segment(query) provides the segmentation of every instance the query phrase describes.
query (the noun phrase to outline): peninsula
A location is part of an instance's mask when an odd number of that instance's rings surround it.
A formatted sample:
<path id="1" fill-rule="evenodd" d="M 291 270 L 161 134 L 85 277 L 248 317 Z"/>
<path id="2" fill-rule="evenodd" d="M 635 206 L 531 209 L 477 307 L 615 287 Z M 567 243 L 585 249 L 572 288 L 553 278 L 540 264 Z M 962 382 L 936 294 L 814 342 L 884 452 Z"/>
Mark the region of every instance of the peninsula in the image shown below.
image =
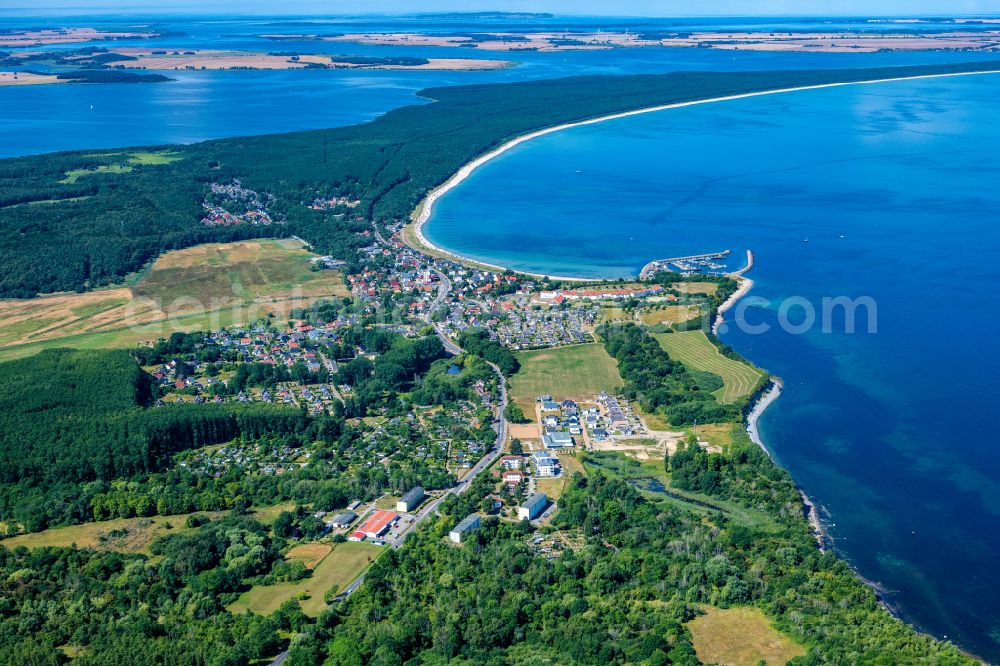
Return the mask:
<path id="1" fill-rule="evenodd" d="M 162 252 L 208 241 L 292 234 L 307 240 L 318 251 L 352 263 L 363 243 L 354 232 L 373 223 L 388 225 L 405 222 L 427 194 L 455 179 L 464 166 L 524 137 L 581 123 L 693 103 L 816 87 L 919 77 L 985 73 L 1000 70 L 996 60 L 966 63 L 856 69 L 737 72 L 682 72 L 658 75 L 572 77 L 554 80 L 427 89 L 420 94 L 436 103 L 399 108 L 363 125 L 267 136 L 233 138 L 175 147 L 168 161 L 132 162 L 134 151 L 74 152 L 0 160 L 0 251 L 9 269 L 0 280 L 0 296 L 26 297 L 55 291 L 85 289 L 114 283 L 140 269 Z M 221 187 L 237 178 L 254 192 L 267 192 L 282 215 L 280 224 L 257 224 L 241 215 L 235 224 L 207 225 L 201 221 L 211 182 Z M 357 200 L 349 212 L 300 205 L 317 198 Z M 45 206 L 21 205 L 40 201 L 51 202 Z"/>
<path id="2" fill-rule="evenodd" d="M 986 75 L 1000 71 L 1000 62 L 867 69 L 684 73 L 621 77 L 602 76 L 424 90 L 430 103 L 401 108 L 360 126 L 170 146 L 70 152 L 0 161 L 0 295 L 19 299 L 0 306 L 1 341 L 40 353 L 0 364 L 0 567 L 8 608 L 0 619 L 0 662 L 61 663 L 70 654 L 90 663 L 210 661 L 307 664 L 465 661 L 693 664 L 743 659 L 819 663 L 973 663 L 955 645 L 921 634 L 892 616 L 842 558 L 817 548 L 798 487 L 761 449 L 755 419 L 777 394 L 768 376 L 714 336 L 712 324 L 750 285 L 742 270 L 732 275 L 685 275 L 652 268 L 641 282 L 577 286 L 433 255 L 400 241 L 407 220 L 417 240 L 435 201 L 487 161 L 529 139 L 582 124 L 690 105 L 817 88 L 929 77 Z M 120 336 L 127 317 L 143 325 L 173 323 L 170 335 Z"/>

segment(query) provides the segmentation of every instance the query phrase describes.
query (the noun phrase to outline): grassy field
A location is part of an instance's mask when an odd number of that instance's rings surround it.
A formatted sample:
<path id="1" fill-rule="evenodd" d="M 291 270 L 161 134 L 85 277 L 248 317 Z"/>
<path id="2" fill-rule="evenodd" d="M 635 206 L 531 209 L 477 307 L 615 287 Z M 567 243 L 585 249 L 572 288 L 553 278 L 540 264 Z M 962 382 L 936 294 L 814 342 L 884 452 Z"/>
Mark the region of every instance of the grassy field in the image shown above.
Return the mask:
<path id="1" fill-rule="evenodd" d="M 123 518 L 48 529 L 40 532 L 23 534 L 0 541 L 0 545 L 12 549 L 22 545 L 30 549 L 44 547 L 69 547 L 75 545 L 80 548 L 147 554 L 149 545 L 160 536 L 189 532 L 196 528 L 183 527 L 189 515 L 200 515 L 215 519 L 223 516 L 226 512 L 196 512 L 192 514 L 181 514 L 166 516 Z M 252 512 L 256 519 L 268 525 L 281 511 L 293 508 L 292 502 L 269 507 L 262 507 Z"/>
<path id="2" fill-rule="evenodd" d="M 49 529 L 40 532 L 24 534 L 0 541 L 0 545 L 12 549 L 22 545 L 30 549 L 45 547 L 69 547 L 74 545 L 78 547 L 132 553 L 148 554 L 149 545 L 160 536 L 190 532 L 195 528 L 184 528 L 186 515 L 117 519 Z M 217 517 L 222 513 L 198 512 L 202 515 Z"/>
<path id="3" fill-rule="evenodd" d="M 654 325 L 662 323 L 680 323 L 688 321 L 698 316 L 701 311 L 699 306 L 695 305 L 668 305 L 655 308 L 646 308 L 641 311 L 639 315 L 641 322 L 646 325 Z"/>
<path id="4" fill-rule="evenodd" d="M 718 288 L 718 284 L 713 282 L 679 282 L 670 286 L 681 293 L 696 294 L 705 294 L 707 295 L 714 294 Z"/>
<path id="5" fill-rule="evenodd" d="M 123 152 L 95 153 L 94 156 L 104 158 L 122 156 L 122 162 L 115 164 L 99 165 L 91 169 L 78 169 L 66 171 L 60 183 L 65 184 L 74 184 L 81 178 L 95 173 L 113 173 L 117 174 L 132 172 L 135 166 L 152 166 L 168 164 L 182 159 L 179 153 L 171 151 L 160 151 L 154 152 L 140 151 L 138 152 Z"/>
<path id="6" fill-rule="evenodd" d="M 237 614 L 247 610 L 264 615 L 270 615 L 287 600 L 302 595 L 301 607 L 306 614 L 312 617 L 318 616 L 327 606 L 323 598 L 328 589 L 334 588 L 341 590 L 351 583 L 382 551 L 382 547 L 365 543 L 346 542 L 335 545 L 316 565 L 310 578 L 294 583 L 284 583 L 267 586 L 256 586 L 241 595 L 228 609 Z"/>
<path id="7" fill-rule="evenodd" d="M 705 613 L 687 624 L 692 634 L 692 642 L 699 660 L 704 663 L 713 663 L 722 666 L 757 666 L 762 660 L 769 666 L 777 666 L 785 664 L 793 658 L 806 654 L 806 648 L 774 629 L 762 611 L 753 607 L 738 607 L 726 609 L 703 607 Z"/>
<path id="8" fill-rule="evenodd" d="M 511 395 L 528 414 L 533 413 L 535 399 L 538 395 L 550 394 L 557 398 L 577 398 L 596 395 L 603 391 L 614 392 L 623 385 L 615 360 L 611 358 L 600 343 L 585 344 L 549 349 L 520 352 L 517 356 L 521 366 L 520 371 L 511 378 Z"/>
<path id="9" fill-rule="evenodd" d="M 671 485 L 669 473 L 665 469 L 662 459 L 639 461 L 620 452 L 587 452 L 586 466 L 598 469 L 608 476 L 624 479 L 637 487 L 646 498 L 654 502 L 668 504 L 696 514 L 707 516 L 719 511 L 735 523 L 761 531 L 772 532 L 782 529 L 767 513 L 744 507 L 735 502 L 682 490 Z"/>
<path id="10" fill-rule="evenodd" d="M 289 310 L 321 298 L 347 295 L 348 291 L 338 271 L 309 271 L 309 259 L 312 255 L 295 240 L 263 240 L 221 244 L 208 244 L 164 254 L 129 287 L 120 287 L 79 294 L 54 294 L 32 299 L 0 300 L 0 360 L 28 355 L 47 347 L 68 346 L 79 348 L 125 347 L 166 336 L 175 331 L 208 330 L 250 321 L 274 312 L 279 321 Z"/>
<path id="11" fill-rule="evenodd" d="M 732 403 L 751 394 L 762 375 L 760 371 L 745 364 L 723 356 L 708 338 L 703 330 L 657 334 L 653 335 L 672 358 L 694 369 L 710 372 L 722 378 L 725 386 L 713 393 L 722 403 Z"/>

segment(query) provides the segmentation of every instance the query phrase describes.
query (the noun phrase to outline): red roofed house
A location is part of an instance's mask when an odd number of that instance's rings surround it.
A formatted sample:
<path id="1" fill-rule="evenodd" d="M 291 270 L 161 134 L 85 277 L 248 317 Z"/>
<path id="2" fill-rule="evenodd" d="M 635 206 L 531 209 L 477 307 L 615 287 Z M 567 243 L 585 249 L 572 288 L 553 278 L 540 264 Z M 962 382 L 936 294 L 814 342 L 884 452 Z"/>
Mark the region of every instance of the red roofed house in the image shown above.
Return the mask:
<path id="1" fill-rule="evenodd" d="M 509 470 L 502 473 L 502 479 L 505 484 L 516 484 L 521 482 L 524 478 L 522 472 L 513 470 Z"/>
<path id="2" fill-rule="evenodd" d="M 371 514 L 365 522 L 359 527 L 357 531 L 372 539 L 378 538 L 384 534 L 399 519 L 399 515 L 393 511 L 383 510 L 377 510 Z"/>

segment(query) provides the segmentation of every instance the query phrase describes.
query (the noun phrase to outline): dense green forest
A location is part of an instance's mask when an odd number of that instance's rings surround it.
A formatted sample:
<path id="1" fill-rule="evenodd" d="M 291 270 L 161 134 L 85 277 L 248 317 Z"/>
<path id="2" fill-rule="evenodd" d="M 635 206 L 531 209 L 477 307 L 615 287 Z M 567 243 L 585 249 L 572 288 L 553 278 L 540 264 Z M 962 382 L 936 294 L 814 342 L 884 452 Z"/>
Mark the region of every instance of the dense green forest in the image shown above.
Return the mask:
<path id="1" fill-rule="evenodd" d="M 661 410 L 672 424 L 681 426 L 694 424 L 730 421 L 740 417 L 740 405 L 734 404 L 726 405 L 719 403 L 712 393 L 722 386 L 722 381 L 717 375 L 688 368 L 679 362 L 672 360 L 655 339 L 642 327 L 632 323 L 622 325 L 607 323 L 598 328 L 597 332 L 609 354 L 618 361 L 618 370 L 625 382 L 623 393 L 628 398 L 638 400 L 644 409 L 651 412 Z"/>
<path id="2" fill-rule="evenodd" d="M 757 447 L 746 440 L 723 454 L 705 454 L 706 461 L 692 462 L 686 448 L 666 464 L 690 480 L 711 470 L 715 480 L 706 486 L 705 505 L 721 500 L 766 513 L 768 520 L 753 525 L 719 509 L 705 514 L 654 493 L 642 493 L 626 480 L 607 475 L 588 464 L 588 476 L 576 475 L 560 499 L 554 527 L 583 541 L 553 560 L 533 551 L 527 541 L 532 526 L 488 517 L 460 549 L 444 540 L 449 528 L 478 506 L 489 485 L 478 479 L 469 493 L 441 505 L 442 519 L 410 537 L 405 548 L 387 553 L 373 564 L 361 589 L 339 607 L 330 610 L 291 647 L 288 663 L 298 666 L 437 664 L 698 664 L 686 623 L 699 613 L 699 603 L 720 607 L 751 605 L 761 608 L 779 628 L 804 644 L 809 652 L 792 664 L 972 664 L 952 645 L 939 643 L 892 617 L 840 558 L 818 550 L 803 518 L 800 497 L 790 478 Z"/>
<path id="3" fill-rule="evenodd" d="M 223 606 L 236 597 L 236 591 L 287 568 L 281 557 L 284 539 L 270 536 L 268 528 L 248 517 L 233 515 L 203 526 L 193 534 L 175 534 L 160 539 L 150 548 L 160 559 L 155 563 L 145 556 L 86 550 L 55 548 L 9 550 L 0 546 L 0 663 L 45 666 L 69 663 L 68 654 L 76 654 L 72 663 L 82 666 L 118 666 L 129 664 L 245 665 L 277 653 L 284 641 L 278 631 L 299 630 L 306 619 L 293 601 L 269 617 L 227 614 Z"/>
<path id="4" fill-rule="evenodd" d="M 91 517 L 77 501 L 87 484 L 158 471 L 171 460 L 171 455 L 181 450 L 229 441 L 240 436 L 255 438 L 271 435 L 300 434 L 317 437 L 329 431 L 331 417 L 308 417 L 296 409 L 276 405 L 192 404 L 149 408 L 151 393 L 150 378 L 125 350 L 82 351 L 58 349 L 44 351 L 34 357 L 0 364 L 0 519 L 14 519 L 30 530 L 42 529 L 50 522 L 77 522 Z"/>
<path id="5" fill-rule="evenodd" d="M 861 69 L 740 72 L 681 72 L 658 75 L 590 76 L 530 82 L 434 88 L 419 93 L 434 103 L 398 108 L 369 123 L 334 129 L 227 139 L 174 147 L 170 163 L 136 163 L 127 151 L 82 151 L 0 160 L 0 259 L 6 269 L 0 279 L 0 297 L 25 297 L 60 290 L 81 290 L 113 282 L 140 268 L 163 251 L 210 241 L 228 241 L 251 237 L 296 234 L 311 242 L 319 252 L 354 262 L 357 248 L 367 242 L 355 234 L 376 222 L 405 219 L 427 191 L 446 180 L 466 162 L 517 135 L 553 125 L 643 107 L 787 87 L 915 75 L 998 69 L 997 62 L 984 62 Z M 255 191 L 272 195 L 270 214 L 284 224 L 207 226 L 200 222 L 202 203 L 211 183 L 229 183 L 235 178 Z M 361 200 L 351 215 L 306 206 L 318 196 L 334 195 Z"/>

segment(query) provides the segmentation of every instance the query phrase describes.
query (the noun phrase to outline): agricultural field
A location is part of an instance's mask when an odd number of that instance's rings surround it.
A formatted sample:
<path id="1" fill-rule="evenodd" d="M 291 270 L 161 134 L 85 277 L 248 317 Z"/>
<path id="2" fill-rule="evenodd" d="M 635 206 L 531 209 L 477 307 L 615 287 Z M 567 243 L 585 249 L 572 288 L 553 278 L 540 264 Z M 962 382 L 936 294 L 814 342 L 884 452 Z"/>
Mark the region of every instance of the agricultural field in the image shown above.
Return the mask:
<path id="1" fill-rule="evenodd" d="M 164 254 L 130 285 L 84 293 L 53 294 L 31 299 L 0 300 L 0 360 L 29 355 L 47 347 L 64 346 L 87 349 L 131 346 L 178 331 L 209 330 L 250 321 L 272 313 L 280 319 L 290 310 L 324 297 L 337 297 L 349 294 L 339 271 L 309 271 L 309 258 L 313 256 L 296 240 L 258 240 L 224 244 L 208 244 Z"/>
<path id="2" fill-rule="evenodd" d="M 382 551 L 382 547 L 360 542 L 344 542 L 333 546 L 325 556 L 316 564 L 311 577 L 294 583 L 283 583 L 267 586 L 256 586 L 244 593 L 227 608 L 232 612 L 241 613 L 247 610 L 264 615 L 270 615 L 287 600 L 297 597 L 302 598 L 301 606 L 306 615 L 317 617 L 327 606 L 323 595 L 330 589 L 342 590 L 360 575 Z M 296 550 L 312 544 L 292 548 L 287 557 L 303 559 L 308 567 L 309 562 L 300 553 L 296 555 Z M 309 555 L 313 560 L 317 553 L 310 551 Z"/>
<path id="3" fill-rule="evenodd" d="M 774 628 L 760 609 L 752 607 L 738 607 L 723 609 L 705 606 L 701 609 L 706 613 L 686 624 L 692 635 L 692 642 L 699 660 L 704 663 L 711 663 L 723 666 L 756 666 L 763 662 L 771 666 L 783 665 L 792 659 L 806 654 L 805 648 Z"/>
<path id="4" fill-rule="evenodd" d="M 732 403 L 748 396 L 752 393 L 763 374 L 761 371 L 743 363 L 723 356 L 702 330 L 655 334 L 653 335 L 671 358 L 691 368 L 713 373 L 722 378 L 724 386 L 713 393 L 722 403 Z"/>
<path id="5" fill-rule="evenodd" d="M 527 414 L 533 414 L 535 400 L 538 395 L 550 394 L 557 398 L 577 398 L 596 395 L 604 391 L 613 393 L 623 385 L 615 360 L 609 356 L 599 342 L 548 349 L 527 351 L 516 354 L 522 368 L 511 378 L 511 395 Z"/>

